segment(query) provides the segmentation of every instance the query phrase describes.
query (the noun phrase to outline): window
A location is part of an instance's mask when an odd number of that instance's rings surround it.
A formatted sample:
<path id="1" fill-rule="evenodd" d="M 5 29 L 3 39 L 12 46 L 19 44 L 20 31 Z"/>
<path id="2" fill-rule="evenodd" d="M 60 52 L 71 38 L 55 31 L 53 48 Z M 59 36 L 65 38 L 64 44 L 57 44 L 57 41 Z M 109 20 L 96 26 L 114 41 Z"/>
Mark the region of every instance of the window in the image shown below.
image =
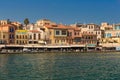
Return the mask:
<path id="1" fill-rule="evenodd" d="M 97 35 L 97 32 L 96 33 Z"/>
<path id="2" fill-rule="evenodd" d="M 62 35 L 66 35 L 67 33 L 64 29 L 62 32 Z"/>
<path id="3" fill-rule="evenodd" d="M 5 35 L 3 35 L 3 38 L 5 38 Z"/>
<path id="4" fill-rule="evenodd" d="M 12 27 L 10 27 L 9 32 L 14 32 L 14 28 Z"/>
<path id="5" fill-rule="evenodd" d="M 32 39 L 32 35 L 31 36 L 30 34 L 29 39 Z"/>
<path id="6" fill-rule="evenodd" d="M 38 38 L 40 41 L 41 36 L 42 35 L 38 34 Z"/>
<path id="7" fill-rule="evenodd" d="M 16 35 L 17 40 L 18 39 L 18 35 Z"/>
<path id="8" fill-rule="evenodd" d="M 36 38 L 36 34 L 34 34 L 34 41 Z"/>
<path id="9" fill-rule="evenodd" d="M 90 35 L 88 38 L 89 39 L 91 39 Z"/>
<path id="10" fill-rule="evenodd" d="M 56 30 L 55 33 L 55 35 L 60 35 L 60 31 Z"/>
<path id="11" fill-rule="evenodd" d="M 23 37 L 24 40 L 24 35 L 22 35 Z"/>
<path id="12" fill-rule="evenodd" d="M 17 39 L 16 44 L 18 44 L 18 40 Z"/>
<path id="13" fill-rule="evenodd" d="M 111 37 L 112 36 L 111 33 L 107 33 L 106 36 L 107 37 Z"/>
<path id="14" fill-rule="evenodd" d="M 29 40 L 29 44 L 32 44 L 34 42 L 30 41 Z"/>
<path id="15" fill-rule="evenodd" d="M 27 35 L 25 37 L 27 40 Z"/>
<path id="16" fill-rule="evenodd" d="M 14 39 L 14 35 L 12 34 L 10 34 L 9 37 L 9 39 Z"/>
<path id="17" fill-rule="evenodd" d="M 120 30 L 120 26 L 118 25 L 119 26 L 115 26 L 115 30 Z"/>
<path id="18" fill-rule="evenodd" d="M 71 33 L 70 31 L 69 36 L 72 36 L 72 32 Z"/>
<path id="19" fill-rule="evenodd" d="M 100 32 L 97 33 L 100 34 Z"/>
<path id="20" fill-rule="evenodd" d="M 19 39 L 21 39 L 21 35 L 19 35 Z"/>
<path id="21" fill-rule="evenodd" d="M 12 34 L 12 39 L 14 39 L 14 34 Z"/>
<path id="22" fill-rule="evenodd" d="M 76 32 L 73 34 L 76 35 Z"/>
<path id="23" fill-rule="evenodd" d="M 49 34 L 51 35 L 52 34 L 51 30 Z"/>
<path id="24" fill-rule="evenodd" d="M 88 26 L 89 28 L 90 30 L 90 26 Z"/>
<path id="25" fill-rule="evenodd" d="M 93 29 L 93 26 L 91 26 L 91 29 Z"/>

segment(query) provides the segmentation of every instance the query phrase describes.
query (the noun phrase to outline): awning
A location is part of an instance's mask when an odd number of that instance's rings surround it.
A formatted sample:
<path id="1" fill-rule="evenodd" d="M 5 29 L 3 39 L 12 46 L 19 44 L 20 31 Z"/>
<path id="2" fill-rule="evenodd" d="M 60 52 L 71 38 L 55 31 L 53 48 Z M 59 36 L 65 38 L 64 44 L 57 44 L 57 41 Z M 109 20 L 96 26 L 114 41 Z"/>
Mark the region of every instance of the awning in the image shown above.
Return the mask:
<path id="1" fill-rule="evenodd" d="M 87 44 L 87 47 L 95 47 L 97 45 L 95 44 Z"/>

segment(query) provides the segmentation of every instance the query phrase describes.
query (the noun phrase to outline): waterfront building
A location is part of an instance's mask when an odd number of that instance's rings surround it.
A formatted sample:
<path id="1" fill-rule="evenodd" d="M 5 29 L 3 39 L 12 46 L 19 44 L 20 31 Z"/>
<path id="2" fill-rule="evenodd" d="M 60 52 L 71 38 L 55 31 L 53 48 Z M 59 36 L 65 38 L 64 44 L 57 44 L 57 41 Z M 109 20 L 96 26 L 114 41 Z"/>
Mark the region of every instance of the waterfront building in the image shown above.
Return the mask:
<path id="1" fill-rule="evenodd" d="M 72 44 L 78 44 L 76 45 L 81 44 L 81 37 L 82 39 L 81 29 L 77 27 L 74 29 L 74 43 Z"/>
<path id="2" fill-rule="evenodd" d="M 100 40 L 103 36 L 103 31 L 101 30 L 99 25 L 94 24 L 90 23 L 92 24 L 88 24 L 86 25 L 88 29 L 87 33 L 88 31 L 88 33 L 97 35 L 97 39 Z"/>
<path id="3" fill-rule="evenodd" d="M 24 45 L 28 44 L 28 38 L 29 40 L 28 35 L 28 30 L 16 30 L 15 33 L 15 44 L 18 45 Z"/>
<path id="4" fill-rule="evenodd" d="M 68 30 L 67 35 L 67 42 L 69 45 L 73 44 L 74 40 L 74 29 L 76 28 L 69 26 L 66 28 L 68 29 L 67 32 Z"/>
<path id="5" fill-rule="evenodd" d="M 81 31 L 80 27 L 70 26 L 66 28 L 68 29 L 68 31 L 67 40 L 68 44 L 78 44 L 76 45 L 80 44 L 81 39 L 82 35 L 81 36 Z"/>
<path id="6" fill-rule="evenodd" d="M 14 44 L 15 42 L 15 31 L 17 28 L 15 25 L 11 24 L 9 24 L 5 21 L 1 21 L 0 26 L 0 41 L 4 42 L 6 44 Z"/>
<path id="7" fill-rule="evenodd" d="M 81 37 L 81 42 L 80 42 L 81 44 L 97 44 L 97 42 L 99 42 L 100 39 L 104 37 L 104 30 L 101 30 L 99 25 L 93 24 L 92 22 L 91 24 L 75 24 L 75 25 L 71 25 L 75 27 L 76 26 L 76 27 L 79 27 L 81 29 L 80 32 L 82 34 L 82 37 Z M 88 39 L 86 39 L 86 41 L 84 41 L 85 37 L 89 37 L 89 35 L 90 35 L 90 37 L 93 37 L 93 38 L 90 38 L 90 41 L 89 41 L 89 38 Z M 79 41 L 80 41 L 80 38 L 79 38 Z M 97 39 L 95 39 L 97 37 Z M 93 41 L 94 39 L 95 41 Z M 88 34 L 90 34 L 88 35 Z M 83 38 L 83 39 L 82 39 Z"/>
<path id="8" fill-rule="evenodd" d="M 58 45 L 66 45 L 67 43 L 67 27 L 61 24 L 59 25 L 50 25 L 46 26 L 48 25 L 44 26 L 47 27 L 49 31 L 49 43 L 47 44 Z"/>
<path id="9" fill-rule="evenodd" d="M 101 23 L 100 28 L 100 29 L 105 31 L 106 30 L 113 30 L 113 25 L 108 24 L 110 23 L 105 22 L 103 23 Z"/>
<path id="10" fill-rule="evenodd" d="M 37 27 L 33 30 L 37 30 L 41 32 L 41 40 L 43 41 L 40 41 L 46 43 L 44 44 L 49 44 L 49 38 L 50 34 L 49 33 L 49 29 L 44 25 L 45 26 L 40 26 L 34 25 Z"/>
<path id="11" fill-rule="evenodd" d="M 105 30 L 105 38 L 116 37 L 120 37 L 120 24 L 115 24 L 117 25 L 114 25 L 112 30 Z"/>
<path id="12" fill-rule="evenodd" d="M 29 30 L 28 35 L 29 33 L 28 37 L 29 36 L 28 44 L 33 44 L 31 45 L 38 44 L 39 44 L 39 41 L 41 41 L 41 32 L 37 30 Z"/>
<path id="13" fill-rule="evenodd" d="M 85 32 L 89 34 L 93 34 L 97 35 L 97 40 L 100 40 L 104 35 L 104 31 L 100 29 L 100 26 L 96 24 L 91 23 L 89 24 L 76 24 L 72 26 L 76 27 L 75 26 L 80 28 L 81 29 L 81 33 L 84 33 Z"/>
<path id="14" fill-rule="evenodd" d="M 82 33 L 81 44 L 83 44 L 89 46 L 94 46 L 94 48 L 97 44 L 97 40 L 98 42 L 97 37 L 97 35 L 96 34 L 86 33 L 88 32 L 84 32 Z"/>
<path id="15" fill-rule="evenodd" d="M 119 39 L 120 37 L 120 24 L 117 24 L 113 26 L 113 29 L 109 30 L 105 30 L 105 34 L 103 35 L 105 36 L 102 40 L 104 44 L 106 42 L 107 43 L 111 42 L 109 43 L 113 42 L 112 43 L 116 42 L 120 43 Z M 117 38 L 117 42 L 116 40 Z"/>
<path id="16" fill-rule="evenodd" d="M 28 44 L 36 44 L 41 45 L 46 44 L 47 35 L 46 34 L 46 28 L 43 26 L 38 26 L 35 24 L 30 24 L 28 25 L 24 25 L 24 28 L 22 29 L 30 31 L 28 32 L 29 40 Z"/>
<path id="17" fill-rule="evenodd" d="M 112 48 L 113 46 L 116 47 L 120 45 L 120 24 L 116 24 L 112 26 L 112 29 L 105 30 L 104 34 L 104 38 L 101 39 L 100 43 L 103 47 L 104 46 L 110 47 L 110 44 Z"/>
<path id="18" fill-rule="evenodd" d="M 51 21 L 47 19 L 41 19 L 43 20 L 38 20 L 35 25 L 39 26 L 50 25 L 56 25 L 56 23 Z"/>

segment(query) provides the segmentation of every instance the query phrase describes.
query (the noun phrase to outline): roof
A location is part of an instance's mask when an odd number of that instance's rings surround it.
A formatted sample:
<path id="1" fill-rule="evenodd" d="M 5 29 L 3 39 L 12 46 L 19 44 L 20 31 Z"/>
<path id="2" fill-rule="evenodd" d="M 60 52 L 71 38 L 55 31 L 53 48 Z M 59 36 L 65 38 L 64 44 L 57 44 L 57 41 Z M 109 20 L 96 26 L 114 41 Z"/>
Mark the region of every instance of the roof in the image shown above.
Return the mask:
<path id="1" fill-rule="evenodd" d="M 32 32 L 39 33 L 41 31 L 35 30 L 31 30 L 28 32 Z"/>
<path id="2" fill-rule="evenodd" d="M 46 28 L 51 29 L 67 29 L 67 27 L 63 25 L 59 24 L 61 25 L 45 25 Z"/>
<path id="3" fill-rule="evenodd" d="M 12 26 L 16 26 L 13 24 L 6 24 L 4 25 L 0 25 L 0 27 L 4 27 L 9 26 L 7 27 Z"/>
<path id="4" fill-rule="evenodd" d="M 60 24 L 56 25 L 45 25 L 46 28 L 51 29 L 68 29 L 77 30 L 81 30 L 81 29 L 77 27 L 73 27 Z"/>

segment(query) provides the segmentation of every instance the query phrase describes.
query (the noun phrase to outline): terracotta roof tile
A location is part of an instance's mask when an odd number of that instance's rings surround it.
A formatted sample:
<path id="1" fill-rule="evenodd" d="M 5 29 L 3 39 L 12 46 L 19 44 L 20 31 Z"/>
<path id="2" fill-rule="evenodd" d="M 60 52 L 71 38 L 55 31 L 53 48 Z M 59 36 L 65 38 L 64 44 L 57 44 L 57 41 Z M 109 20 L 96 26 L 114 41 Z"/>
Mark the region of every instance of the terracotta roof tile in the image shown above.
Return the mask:
<path id="1" fill-rule="evenodd" d="M 36 30 L 30 30 L 30 32 L 34 32 L 37 33 L 41 31 Z"/>

